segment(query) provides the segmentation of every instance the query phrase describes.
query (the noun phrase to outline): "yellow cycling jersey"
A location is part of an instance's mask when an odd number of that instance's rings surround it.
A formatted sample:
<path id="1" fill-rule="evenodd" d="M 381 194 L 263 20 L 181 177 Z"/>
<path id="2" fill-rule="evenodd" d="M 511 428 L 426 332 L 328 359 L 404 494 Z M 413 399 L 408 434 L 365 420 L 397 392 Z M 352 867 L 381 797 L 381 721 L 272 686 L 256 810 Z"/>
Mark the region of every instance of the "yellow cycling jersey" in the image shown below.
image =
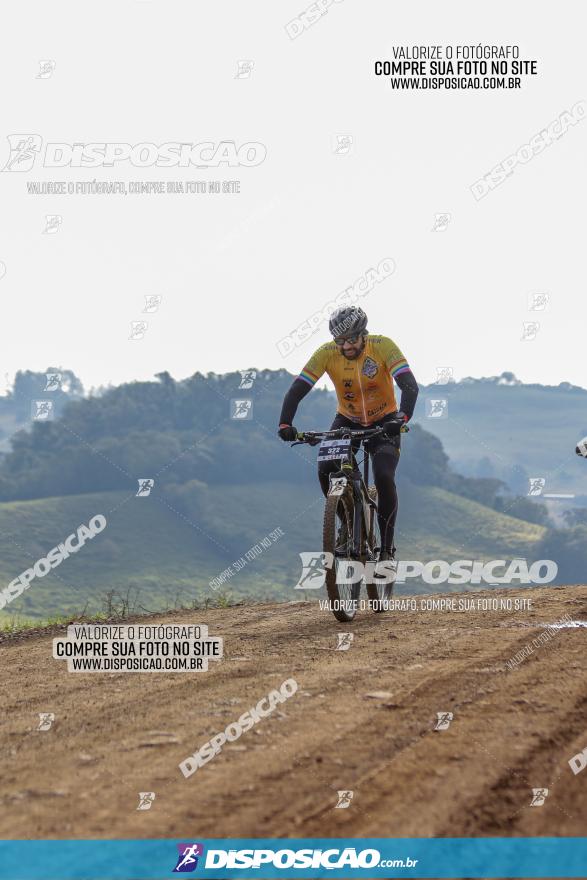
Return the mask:
<path id="1" fill-rule="evenodd" d="M 365 426 L 397 410 L 393 379 L 399 375 L 410 370 L 408 363 L 397 345 L 389 337 L 367 334 L 362 354 L 355 360 L 346 359 L 335 342 L 328 342 L 317 349 L 300 373 L 299 378 L 313 386 L 325 372 L 334 384 L 338 400 L 338 412 L 355 422 Z"/>

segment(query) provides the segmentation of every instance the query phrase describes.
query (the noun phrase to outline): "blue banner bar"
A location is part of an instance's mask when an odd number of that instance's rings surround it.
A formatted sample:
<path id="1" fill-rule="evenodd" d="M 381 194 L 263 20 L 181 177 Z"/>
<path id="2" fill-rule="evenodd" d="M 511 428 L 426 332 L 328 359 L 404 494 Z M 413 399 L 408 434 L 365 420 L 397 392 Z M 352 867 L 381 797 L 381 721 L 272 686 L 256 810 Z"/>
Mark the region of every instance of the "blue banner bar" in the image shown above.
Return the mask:
<path id="1" fill-rule="evenodd" d="M 184 839 L 178 840 L 44 840 L 0 841 L 0 880 L 141 880 L 163 880 L 175 877 L 222 879 L 245 878 L 421 878 L 587 878 L 587 838 L 367 839 Z"/>

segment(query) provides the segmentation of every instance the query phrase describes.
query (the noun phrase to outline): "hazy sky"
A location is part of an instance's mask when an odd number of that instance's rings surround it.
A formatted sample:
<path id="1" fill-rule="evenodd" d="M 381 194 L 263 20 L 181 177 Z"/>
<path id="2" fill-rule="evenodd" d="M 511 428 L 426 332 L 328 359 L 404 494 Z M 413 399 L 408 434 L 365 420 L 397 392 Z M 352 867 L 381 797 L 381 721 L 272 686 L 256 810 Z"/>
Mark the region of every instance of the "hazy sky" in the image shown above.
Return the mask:
<path id="1" fill-rule="evenodd" d="M 92 16 L 80 2 L 10 4 L 0 68 L 5 90 L 0 135 L 0 165 L 8 161 L 10 134 L 37 134 L 47 143 L 259 142 L 267 148 L 266 160 L 254 167 L 181 168 L 43 168 L 1 173 L 0 243 L 2 377 L 19 369 L 43 370 L 49 365 L 73 369 L 87 386 L 149 378 L 163 369 L 180 379 L 197 371 L 223 372 L 251 366 L 299 370 L 316 346 L 327 339 L 327 324 L 285 358 L 276 343 L 384 258 L 395 260 L 395 272 L 362 299 L 372 330 L 392 337 L 404 351 L 418 379 L 432 382 L 438 366 L 452 367 L 456 378 L 513 372 L 526 382 L 587 384 L 583 363 L 585 326 L 585 165 L 587 121 L 580 121 L 478 202 L 470 185 L 586 96 L 584 3 L 495 2 L 491 4 L 342 0 L 293 40 L 284 26 L 305 9 L 304 2 L 162 2 L 158 0 L 109 0 Z M 538 61 L 538 76 L 524 78 L 522 89 L 491 91 L 394 91 L 386 78 L 373 76 L 373 61 L 392 57 L 393 44 L 476 44 L 519 45 L 521 58 Z M 35 181 L 240 181 L 241 194 L 85 195 L 30 195 L 26 184 Z M 529 295 L 549 293 L 547 310 L 528 311 Z M 142 340 L 129 340 L 131 320 L 150 323 Z M 341 156 L 332 149 L 339 134 L 352 137 L 351 151 Z M 147 294 L 163 297 L 157 313 L 141 314 Z M 525 320 L 541 324 L 533 341 L 521 339 Z M 57 233 L 45 233 L 46 215 L 62 216 Z M 40 60 L 55 62 L 52 75 L 37 78 Z M 239 59 L 254 62 L 250 76 L 236 76 Z M 439 213 L 451 214 L 447 229 L 432 231 Z"/>

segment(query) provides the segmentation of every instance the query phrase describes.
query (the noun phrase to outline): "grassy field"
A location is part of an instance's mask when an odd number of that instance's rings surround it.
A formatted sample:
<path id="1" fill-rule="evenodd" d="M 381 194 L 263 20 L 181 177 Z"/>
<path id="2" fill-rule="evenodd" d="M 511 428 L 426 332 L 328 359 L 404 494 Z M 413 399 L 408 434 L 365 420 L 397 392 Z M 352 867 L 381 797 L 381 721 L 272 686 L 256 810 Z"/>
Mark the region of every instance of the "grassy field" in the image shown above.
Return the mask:
<path id="1" fill-rule="evenodd" d="M 142 499 L 120 491 L 0 504 L 0 585 L 5 586 L 97 513 L 106 516 L 107 527 L 44 577 L 32 579 L 29 589 L 0 612 L 0 624 L 19 618 L 38 620 L 60 615 L 99 612 L 125 599 L 132 603 L 135 613 L 218 599 L 218 594 L 257 599 L 299 599 L 301 594 L 293 589 L 300 573 L 299 551 L 320 550 L 323 500 L 315 488 L 284 483 L 267 483 L 259 485 L 224 486 L 214 491 L 204 488 L 197 516 L 188 517 L 157 491 Z M 414 487 L 408 484 L 401 489 L 397 539 L 400 559 L 493 559 L 532 555 L 532 547 L 541 538 L 544 528 L 498 513 L 479 504 L 437 488 Z M 256 558 L 246 560 L 246 551 L 280 529 Z M 210 589 L 209 582 L 228 569 L 234 572 L 217 591 Z M 245 563 L 236 573 L 234 563 L 244 557 Z"/>
<path id="2" fill-rule="evenodd" d="M 29 588 L 0 613 L 0 623 L 20 618 L 36 620 L 83 611 L 95 613 L 127 600 L 135 611 L 160 609 L 218 598 L 226 592 L 234 598 L 290 600 L 301 596 L 293 590 L 300 572 L 299 551 L 320 550 L 322 509 L 322 497 L 310 487 L 279 483 L 225 487 L 205 494 L 205 514 L 196 521 L 187 518 L 162 495 L 153 494 L 146 499 L 116 492 L 0 504 L 0 583 L 5 586 L 98 512 L 107 518 L 107 528 L 42 578 L 33 579 Z M 407 486 L 402 489 L 396 542 L 402 559 L 495 559 L 531 555 L 533 546 L 543 534 L 542 527 L 499 514 L 477 503 L 437 488 Z M 246 551 L 280 529 L 257 558 L 246 560 Z M 217 591 L 210 588 L 209 581 L 228 569 L 229 575 Z M 244 558 L 244 565 L 236 572 L 234 563 Z"/>

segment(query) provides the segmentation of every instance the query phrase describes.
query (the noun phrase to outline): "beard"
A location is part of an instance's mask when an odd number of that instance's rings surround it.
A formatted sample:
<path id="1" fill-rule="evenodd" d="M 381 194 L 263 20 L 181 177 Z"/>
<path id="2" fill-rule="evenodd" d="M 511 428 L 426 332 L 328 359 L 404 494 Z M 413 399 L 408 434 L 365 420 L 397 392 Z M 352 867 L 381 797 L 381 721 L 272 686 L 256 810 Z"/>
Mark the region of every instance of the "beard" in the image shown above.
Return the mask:
<path id="1" fill-rule="evenodd" d="M 354 349 L 350 352 L 346 352 L 342 349 L 341 351 L 344 357 L 349 360 L 354 360 L 358 358 L 363 353 L 365 346 L 365 342 L 364 340 L 360 348 Z"/>

